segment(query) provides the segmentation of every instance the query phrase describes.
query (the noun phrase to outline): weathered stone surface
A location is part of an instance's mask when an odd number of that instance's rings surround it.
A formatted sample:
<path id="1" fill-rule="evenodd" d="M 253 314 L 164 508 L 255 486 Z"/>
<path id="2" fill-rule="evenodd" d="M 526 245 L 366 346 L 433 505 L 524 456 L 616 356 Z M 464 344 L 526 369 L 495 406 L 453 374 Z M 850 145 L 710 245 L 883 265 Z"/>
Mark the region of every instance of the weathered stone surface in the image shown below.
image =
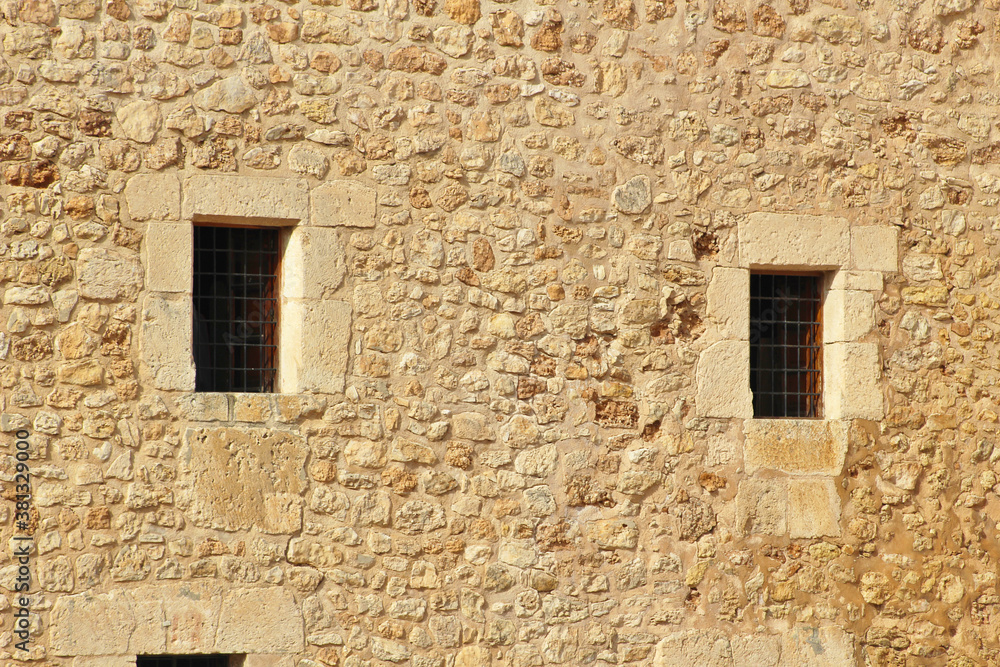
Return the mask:
<path id="1" fill-rule="evenodd" d="M 130 216 L 133 221 L 143 221 L 147 220 L 166 221 L 178 220 L 180 215 L 180 189 L 177 177 L 173 174 L 138 174 L 131 177 L 126 184 L 124 193 Z"/>
<path id="2" fill-rule="evenodd" d="M 308 450 L 299 438 L 291 434 L 253 429 L 217 429 L 199 428 L 185 432 L 181 458 L 180 480 L 182 484 L 176 502 L 194 525 L 226 531 L 256 529 L 272 534 L 285 534 L 297 532 L 301 526 L 302 499 L 299 495 L 306 486 L 305 461 Z"/>
<path id="3" fill-rule="evenodd" d="M 787 481 L 781 478 L 749 478 L 740 482 L 736 499 L 736 510 L 735 525 L 738 532 L 745 535 L 761 534 L 780 536 L 785 534 L 787 529 Z"/>
<path id="4" fill-rule="evenodd" d="M 770 469 L 795 474 L 824 474 L 834 476 L 841 474 L 847 451 L 847 423 L 838 421 L 825 420 L 767 419 L 753 419 L 744 422 L 744 460 L 747 472 L 752 474 L 759 469 Z"/>
<path id="5" fill-rule="evenodd" d="M 881 365 L 878 345 L 874 343 L 834 343 L 824 346 L 824 367 L 826 371 L 824 398 L 826 402 L 825 414 L 828 419 L 847 419 L 856 418 L 878 420 L 884 416 L 884 404 L 881 383 Z"/>
<path id="6" fill-rule="evenodd" d="M 717 267 L 713 271 L 707 290 L 707 315 L 715 324 L 715 332 L 719 338 L 737 340 L 748 340 L 750 324 L 750 314 L 747 296 L 750 288 L 750 274 L 747 270 Z"/>
<path id="7" fill-rule="evenodd" d="M 670 634 L 658 643 L 653 661 L 654 667 L 665 667 L 684 664 L 701 665 L 705 667 L 733 667 L 732 649 L 729 640 L 722 633 L 701 631 L 689 631 Z"/>
<path id="8" fill-rule="evenodd" d="M 311 223 L 322 226 L 375 227 L 377 219 L 376 191 L 355 181 L 330 181 L 320 185 L 311 191 Z"/>
<path id="9" fill-rule="evenodd" d="M 312 300 L 302 299 L 287 302 L 285 309 L 285 320 L 296 325 L 282 328 L 282 336 L 279 340 L 282 357 L 286 362 L 282 369 L 283 373 L 279 380 L 284 393 L 316 392 L 321 393 L 338 393 L 343 391 L 346 380 L 352 311 L 350 304 L 342 301 Z M 317 345 L 310 335 L 314 331 L 325 331 L 325 336 Z"/>
<path id="10" fill-rule="evenodd" d="M 748 343 L 739 341 L 719 341 L 700 354 L 697 373 L 697 406 L 698 414 L 708 417 L 725 417 L 749 418 L 753 416 L 752 398 L 749 383 L 750 360 Z"/>
<path id="11" fill-rule="evenodd" d="M 847 267 L 850 262 L 850 229 L 845 219 L 795 215 L 752 213 L 747 220 L 739 225 L 740 265 L 746 267 L 785 267 L 789 269 L 810 267 L 814 269 Z"/>
<path id="12" fill-rule="evenodd" d="M 645 176 L 637 176 L 622 185 L 615 188 L 612 195 L 615 206 L 623 213 L 638 214 L 645 212 L 652 202 L 652 198 L 649 178 Z"/>
<path id="13" fill-rule="evenodd" d="M 185 221 L 195 218 L 208 219 L 234 219 L 307 220 L 309 213 L 307 183 L 301 179 L 204 175 L 195 175 L 184 179 L 182 188 L 183 196 L 182 214 Z"/>
<path id="14" fill-rule="evenodd" d="M 224 594 L 215 642 L 215 650 L 220 653 L 294 653 L 304 650 L 304 628 L 300 611 L 290 590 L 258 589 L 236 589 Z"/>
<path id="15" fill-rule="evenodd" d="M 97 248 L 84 248 L 80 253 L 77 265 L 79 295 L 89 299 L 134 299 L 143 285 L 143 269 L 138 259 L 126 251 Z"/>
<path id="16" fill-rule="evenodd" d="M 803 479 L 793 478 L 788 481 L 788 520 L 789 534 L 792 539 L 803 538 L 817 538 L 827 536 L 837 537 L 841 534 L 840 521 L 842 504 L 833 479 Z"/>
<path id="17" fill-rule="evenodd" d="M 152 143 L 163 120 L 160 114 L 160 105 L 155 102 L 144 101 L 138 100 L 119 108 L 116 113 L 117 118 L 125 134 L 130 139 L 142 143 Z"/>

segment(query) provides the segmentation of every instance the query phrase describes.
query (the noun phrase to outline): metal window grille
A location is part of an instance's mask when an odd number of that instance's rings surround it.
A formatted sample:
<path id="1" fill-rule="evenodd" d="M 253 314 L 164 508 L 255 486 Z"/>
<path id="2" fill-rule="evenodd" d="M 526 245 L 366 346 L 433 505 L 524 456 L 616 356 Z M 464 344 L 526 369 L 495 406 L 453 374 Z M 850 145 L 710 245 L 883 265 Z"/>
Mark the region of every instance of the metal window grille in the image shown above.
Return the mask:
<path id="1" fill-rule="evenodd" d="M 230 663 L 230 656 L 226 655 L 190 655 L 186 656 L 137 656 L 136 667 L 229 667 Z"/>
<path id="2" fill-rule="evenodd" d="M 752 274 L 750 282 L 750 379 L 755 417 L 821 418 L 822 394 L 821 364 L 822 356 L 821 322 L 822 277 L 814 275 L 786 275 Z"/>
<path id="3" fill-rule="evenodd" d="M 274 390 L 277 367 L 278 270 L 280 255 L 279 230 L 271 228 L 223 227 L 195 226 L 194 231 L 194 312 L 193 335 L 196 372 L 196 391 L 269 392 Z"/>

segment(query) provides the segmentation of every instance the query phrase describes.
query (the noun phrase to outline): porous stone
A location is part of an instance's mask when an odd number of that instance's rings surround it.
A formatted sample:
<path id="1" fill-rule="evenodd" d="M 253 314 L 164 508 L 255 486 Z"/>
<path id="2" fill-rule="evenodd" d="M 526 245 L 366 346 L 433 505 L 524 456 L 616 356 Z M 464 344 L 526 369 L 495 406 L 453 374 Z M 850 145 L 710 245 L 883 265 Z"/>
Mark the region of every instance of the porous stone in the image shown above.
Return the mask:
<path id="1" fill-rule="evenodd" d="M 744 461 L 748 474 L 762 468 L 796 474 L 824 474 L 834 476 L 841 474 L 848 448 L 847 423 L 829 420 L 763 419 L 753 419 L 744 422 Z"/>

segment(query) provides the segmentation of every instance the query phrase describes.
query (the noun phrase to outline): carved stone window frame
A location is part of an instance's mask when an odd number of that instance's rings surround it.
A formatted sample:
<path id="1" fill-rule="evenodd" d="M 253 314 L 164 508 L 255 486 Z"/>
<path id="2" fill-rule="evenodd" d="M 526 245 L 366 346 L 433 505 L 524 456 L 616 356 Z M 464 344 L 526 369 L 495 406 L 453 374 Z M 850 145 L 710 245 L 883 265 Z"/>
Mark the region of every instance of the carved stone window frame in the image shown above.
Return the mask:
<path id="1" fill-rule="evenodd" d="M 287 238 L 279 279 L 281 286 L 277 394 L 309 393 L 330 394 L 343 392 L 346 381 L 352 312 L 350 303 L 330 298 L 343 281 L 347 269 L 339 226 L 374 227 L 376 208 L 374 191 L 343 183 L 325 183 L 311 190 L 304 179 L 215 175 L 139 174 L 130 179 L 123 190 L 132 221 L 145 223 L 142 258 L 147 278 L 139 328 L 140 378 L 144 385 L 161 390 L 191 392 L 195 390 L 192 326 L 193 225 L 198 222 L 287 228 Z"/>
<path id="2" fill-rule="evenodd" d="M 898 272 L 898 229 L 884 224 L 852 225 L 844 218 L 791 214 L 751 213 L 738 225 L 736 251 L 714 268 L 706 293 L 708 325 L 696 372 L 696 413 L 699 417 L 742 420 L 744 468 L 750 477 L 741 484 L 737 503 L 750 517 L 764 495 L 771 494 L 774 513 L 759 532 L 788 535 L 793 538 L 839 535 L 840 503 L 834 480 L 842 471 L 847 451 L 847 436 L 850 419 L 881 420 L 885 413 L 879 344 L 874 340 L 875 304 L 883 291 L 885 275 Z M 825 279 L 823 310 L 823 419 L 754 419 L 750 377 L 750 338 L 749 289 L 751 271 L 823 272 Z"/>

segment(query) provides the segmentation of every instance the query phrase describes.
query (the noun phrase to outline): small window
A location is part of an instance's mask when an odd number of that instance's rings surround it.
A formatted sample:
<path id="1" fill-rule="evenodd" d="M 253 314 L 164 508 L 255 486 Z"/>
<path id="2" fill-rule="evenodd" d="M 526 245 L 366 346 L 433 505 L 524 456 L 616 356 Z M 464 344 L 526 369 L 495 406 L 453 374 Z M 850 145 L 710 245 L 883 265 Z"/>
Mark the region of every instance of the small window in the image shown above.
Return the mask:
<path id="1" fill-rule="evenodd" d="M 822 385 L 821 372 L 822 348 L 821 329 L 822 275 L 790 275 L 750 274 L 750 377 L 754 416 L 758 418 L 820 418 L 822 414 Z"/>
<path id="2" fill-rule="evenodd" d="M 185 656 L 138 656 L 136 660 L 136 667 L 237 667 L 243 662 L 234 656 L 224 655 L 189 655 Z"/>
<path id="3" fill-rule="evenodd" d="M 279 229 L 273 228 L 195 226 L 194 230 L 193 287 L 193 341 L 197 391 L 214 392 L 274 392 L 277 371 L 278 273 L 280 254 Z"/>

